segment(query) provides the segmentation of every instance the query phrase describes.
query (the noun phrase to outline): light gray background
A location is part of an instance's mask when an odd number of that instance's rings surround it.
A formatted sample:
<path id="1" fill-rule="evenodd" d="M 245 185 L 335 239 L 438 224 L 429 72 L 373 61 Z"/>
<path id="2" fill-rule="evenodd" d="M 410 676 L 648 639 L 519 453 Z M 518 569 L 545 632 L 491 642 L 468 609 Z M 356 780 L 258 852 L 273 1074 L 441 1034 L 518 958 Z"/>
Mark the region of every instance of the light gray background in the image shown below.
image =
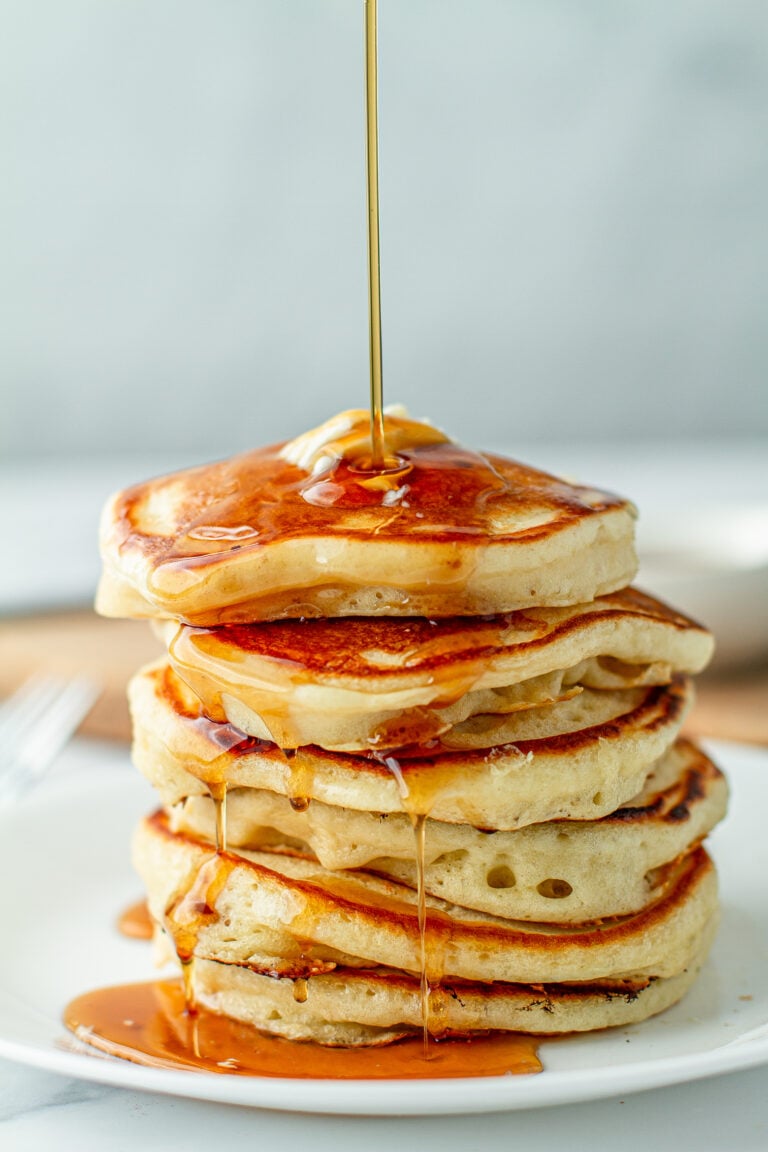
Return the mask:
<path id="1" fill-rule="evenodd" d="M 768 361 L 768 2 L 752 0 L 380 0 L 380 107 L 385 393 L 476 445 L 545 440 L 761 435 L 768 433 L 765 375 Z M 0 5 L 0 453 L 5 458 L 168 451 L 175 459 L 211 457 L 293 434 L 343 407 L 368 403 L 361 0 L 1 0 Z"/>

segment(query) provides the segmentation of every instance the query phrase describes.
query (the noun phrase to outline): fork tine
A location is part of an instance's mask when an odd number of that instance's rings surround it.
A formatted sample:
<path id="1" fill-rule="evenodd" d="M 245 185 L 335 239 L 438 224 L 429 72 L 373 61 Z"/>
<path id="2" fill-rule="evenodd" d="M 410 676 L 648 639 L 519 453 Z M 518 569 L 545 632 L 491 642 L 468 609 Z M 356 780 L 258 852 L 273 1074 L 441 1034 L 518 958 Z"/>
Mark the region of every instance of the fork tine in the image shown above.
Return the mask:
<path id="1" fill-rule="evenodd" d="M 42 757 L 48 756 L 51 760 L 72 736 L 98 696 L 98 690 L 94 682 L 84 677 L 80 677 L 66 683 L 61 687 L 57 696 L 53 699 L 32 733 L 27 739 L 20 759 L 29 765 L 39 761 Z"/>
<path id="2" fill-rule="evenodd" d="M 0 737 L 5 743 L 16 738 L 24 730 L 33 726 L 61 691 L 62 681 L 51 676 L 39 677 L 32 676 L 10 697 L 0 705 Z"/>
<path id="3" fill-rule="evenodd" d="M 98 697 L 100 689 L 92 680 L 82 676 L 69 681 L 53 677 L 31 678 L 2 706 L 0 732 L 0 802 L 14 799 L 39 781 L 58 753 L 73 734 Z"/>

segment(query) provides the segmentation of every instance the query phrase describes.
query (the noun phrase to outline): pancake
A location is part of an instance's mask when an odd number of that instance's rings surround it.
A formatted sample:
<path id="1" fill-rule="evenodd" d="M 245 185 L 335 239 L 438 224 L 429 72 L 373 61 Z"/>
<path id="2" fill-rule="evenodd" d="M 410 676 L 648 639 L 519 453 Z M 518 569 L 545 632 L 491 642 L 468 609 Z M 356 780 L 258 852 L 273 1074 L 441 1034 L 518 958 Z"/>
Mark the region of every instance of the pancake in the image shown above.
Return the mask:
<path id="1" fill-rule="evenodd" d="M 668 682 L 674 674 L 700 672 L 711 656 L 714 641 L 705 629 L 637 590 L 627 589 L 586 604 L 563 608 L 533 608 L 493 618 L 303 620 L 203 629 L 170 623 L 164 628 L 174 670 L 198 695 L 208 716 L 231 720 L 247 733 L 291 749 L 308 743 L 346 751 L 389 748 L 431 740 L 478 713 L 504 714 L 569 698 L 585 688 L 613 690 Z"/>
<path id="2" fill-rule="evenodd" d="M 584 819 L 603 817 L 638 794 L 651 767 L 675 741 L 692 698 L 691 683 L 683 677 L 668 686 L 654 686 L 613 693 L 588 691 L 563 703 L 502 718 L 515 736 L 513 743 L 487 748 L 486 716 L 475 717 L 450 733 L 455 746 L 462 736 L 470 747 L 465 749 L 438 744 L 394 757 L 330 752 L 314 746 L 303 747 L 288 759 L 275 745 L 250 739 L 231 725 L 208 721 L 193 696 L 162 660 L 137 673 L 128 688 L 134 724 L 133 762 L 158 791 L 165 806 L 209 791 L 211 785 L 265 789 L 293 798 L 369 812 L 422 811 L 441 821 L 502 831 L 557 818 Z M 497 718 L 490 717 L 490 728 L 498 732 Z"/>
<path id="3" fill-rule="evenodd" d="M 517 462 L 460 448 L 428 424 L 389 414 L 385 422 L 387 445 L 396 456 L 388 473 L 366 471 L 369 413 L 352 410 L 288 444 L 274 446 L 135 486 L 115 495 L 104 510 L 101 531 L 103 570 L 96 606 L 103 615 L 170 617 L 198 625 L 316 616 L 445 616 L 491 614 L 532 606 L 580 604 L 628 585 L 636 570 L 633 506 L 618 497 L 571 484 Z"/>
<path id="4" fill-rule="evenodd" d="M 181 964 L 185 999 L 280 1036 L 335 1045 L 382 1044 L 423 1030 L 435 1036 L 511 1030 L 538 1033 L 576 1031 L 637 1022 L 679 1000 L 696 976 L 711 943 L 717 922 L 717 882 L 701 841 L 725 812 L 727 785 L 712 761 L 678 734 L 693 697 L 691 679 L 709 661 L 713 641 L 704 628 L 629 585 L 635 571 L 633 506 L 624 499 L 567 482 L 509 459 L 465 450 L 430 425 L 394 411 L 385 416 L 385 467 L 372 468 L 368 412 L 350 411 L 289 442 L 136 485 L 112 497 L 101 519 L 103 570 L 96 606 L 104 615 L 149 617 L 169 648 L 167 656 L 137 673 L 130 685 L 134 763 L 158 792 L 164 808 L 141 823 L 134 836 L 133 860 L 147 890 L 158 950 Z M 185 1044 L 186 1022 L 170 1019 Z"/>
<path id="5" fill-rule="evenodd" d="M 146 886 L 151 916 L 184 942 L 184 953 L 226 963 L 253 964 L 265 952 L 281 956 L 308 943 L 360 958 L 360 963 L 419 973 L 421 957 L 417 902 L 413 890 L 362 871 L 331 873 L 309 858 L 272 852 L 213 853 L 205 842 L 171 831 L 164 813 L 157 813 L 140 824 L 134 840 L 134 863 Z M 492 917 L 428 898 L 426 933 L 427 976 L 432 983 L 453 976 L 468 980 L 519 983 L 562 983 L 678 975 L 702 946 L 717 905 L 715 871 L 705 851 L 700 847 L 670 868 L 654 902 L 637 914 L 576 925 L 535 924 Z"/>
<path id="6" fill-rule="evenodd" d="M 724 776 L 706 756 L 689 741 L 679 740 L 652 770 L 641 793 L 623 807 L 599 820 L 556 821 L 532 825 L 513 832 L 496 832 L 427 820 L 424 838 L 426 892 L 451 903 L 506 918 L 542 921 L 575 922 L 636 912 L 650 902 L 663 878 L 657 871 L 686 853 L 724 816 L 728 792 Z M 303 811 L 297 811 L 285 797 L 266 790 L 234 789 L 227 794 L 227 843 L 230 850 L 282 847 L 314 855 L 326 869 L 365 868 L 416 889 L 414 832 L 410 819 L 404 814 L 363 813 L 313 802 Z M 194 795 L 168 813 L 171 829 L 215 844 L 215 814 L 210 797 Z"/>
<path id="7" fill-rule="evenodd" d="M 421 1030 L 420 982 L 414 977 L 394 970 L 341 968 L 306 979 L 269 976 L 248 967 L 197 959 L 193 968 L 192 985 L 196 1001 L 211 1010 L 288 1039 L 340 1046 L 384 1044 Z M 500 1030 L 548 1035 L 635 1024 L 669 1007 L 684 995 L 696 978 L 708 950 L 715 924 L 714 919 L 698 952 L 692 952 L 683 971 L 674 976 L 583 984 L 485 984 L 448 980 L 430 992 L 430 1029 L 433 1035 Z"/>

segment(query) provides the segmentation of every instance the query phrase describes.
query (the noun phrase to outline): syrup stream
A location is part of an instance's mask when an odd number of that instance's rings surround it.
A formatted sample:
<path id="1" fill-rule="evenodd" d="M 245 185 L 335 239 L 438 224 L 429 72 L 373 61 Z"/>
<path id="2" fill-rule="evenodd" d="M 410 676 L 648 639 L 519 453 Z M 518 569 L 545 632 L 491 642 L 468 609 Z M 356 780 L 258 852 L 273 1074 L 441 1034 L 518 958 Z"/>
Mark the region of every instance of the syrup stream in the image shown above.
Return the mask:
<path id="1" fill-rule="evenodd" d="M 378 161 L 377 76 L 377 0 L 365 0 L 365 37 L 366 134 L 368 233 L 369 311 L 372 469 L 378 471 L 385 467 L 385 452 L 383 406 L 379 233 Z"/>

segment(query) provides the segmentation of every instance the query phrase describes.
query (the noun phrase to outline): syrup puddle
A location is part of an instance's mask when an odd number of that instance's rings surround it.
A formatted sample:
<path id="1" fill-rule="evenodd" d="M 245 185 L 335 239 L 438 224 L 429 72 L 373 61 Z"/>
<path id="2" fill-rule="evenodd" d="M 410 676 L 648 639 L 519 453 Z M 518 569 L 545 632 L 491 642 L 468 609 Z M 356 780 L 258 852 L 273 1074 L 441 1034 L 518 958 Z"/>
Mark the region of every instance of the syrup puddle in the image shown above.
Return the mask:
<path id="1" fill-rule="evenodd" d="M 424 1057 L 422 1036 L 418 1035 L 380 1047 L 330 1048 L 309 1042 L 299 1043 L 262 1034 L 253 1027 L 207 1011 L 202 1005 L 193 1014 L 186 1011 L 182 981 L 156 981 L 101 989 L 89 992 L 73 1000 L 64 1011 L 64 1023 L 78 1038 L 104 1053 L 150 1067 L 233 1075 L 307 1079 L 362 1080 L 429 1079 L 530 1074 L 543 1070 L 537 1053 L 541 1038 L 518 1034 L 449 1038 L 441 1041 L 432 1038 L 428 1058 Z"/>
<path id="2" fill-rule="evenodd" d="M 117 929 L 121 935 L 131 939 L 150 940 L 153 934 L 153 925 L 147 905 L 146 900 L 141 900 L 126 908 L 120 915 L 117 921 Z"/>

